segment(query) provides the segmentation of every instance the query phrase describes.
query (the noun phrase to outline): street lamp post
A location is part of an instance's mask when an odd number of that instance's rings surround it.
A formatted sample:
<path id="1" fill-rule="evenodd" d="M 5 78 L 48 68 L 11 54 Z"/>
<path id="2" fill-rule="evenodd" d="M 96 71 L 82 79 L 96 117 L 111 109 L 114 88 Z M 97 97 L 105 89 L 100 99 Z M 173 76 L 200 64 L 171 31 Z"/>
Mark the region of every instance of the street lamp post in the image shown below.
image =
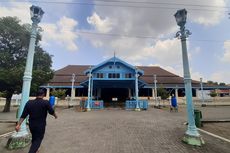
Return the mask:
<path id="1" fill-rule="evenodd" d="M 139 77 L 137 69 L 135 71 L 135 95 L 136 99 L 135 97 L 136 101 L 136 106 L 135 111 L 141 111 L 139 103 L 139 99 L 138 92 L 139 94 L 138 83 L 138 77 Z"/>
<path id="2" fill-rule="evenodd" d="M 89 80 L 87 81 L 89 81 L 88 86 L 88 97 L 86 109 L 87 111 L 91 111 L 91 105 L 90 107 L 91 99 L 91 80 L 92 74 L 91 75 L 92 71 L 92 70 L 90 67 L 90 71 L 88 75 L 89 76 Z"/>
<path id="3" fill-rule="evenodd" d="M 157 84 L 156 74 L 154 74 L 154 88 L 155 92 L 153 93 L 155 93 L 154 98 L 155 96 L 155 107 L 158 108 L 158 104 L 157 93 L 157 88 L 156 84 Z"/>
<path id="4" fill-rule="evenodd" d="M 200 78 L 201 91 L 202 101 L 202 102 L 201 106 L 204 107 L 206 106 L 204 102 L 204 96 L 203 85 L 202 78 Z"/>
<path id="5" fill-rule="evenodd" d="M 70 104 L 69 102 L 68 106 L 69 108 L 71 103 L 72 105 L 73 100 L 74 96 L 75 98 L 74 85 L 75 79 L 75 75 L 73 72 L 71 82 L 72 82 L 71 89 L 71 93 Z"/>
<path id="6" fill-rule="evenodd" d="M 176 20 L 178 26 L 180 26 L 180 31 L 177 32 L 176 35 L 180 40 L 181 38 L 182 50 L 183 65 L 184 77 L 185 91 L 186 97 L 187 109 L 188 125 L 187 130 L 183 139 L 184 142 L 188 144 L 193 145 L 201 146 L 204 142 L 197 129 L 195 124 L 194 115 L 194 110 L 192 98 L 191 75 L 190 77 L 190 74 L 189 65 L 187 52 L 186 39 L 191 34 L 189 30 L 185 29 L 185 25 L 187 16 L 187 11 L 184 9 L 180 9 L 182 10 L 178 10 L 174 16 L 175 16 Z"/>
<path id="7" fill-rule="evenodd" d="M 25 70 L 23 78 L 22 94 L 22 98 L 20 106 L 18 112 L 18 119 L 19 119 L 22 113 L 26 103 L 29 99 L 30 87 L 31 87 L 32 73 L 33 64 L 35 45 L 36 39 L 38 31 L 38 24 L 41 20 L 44 13 L 44 12 L 40 7 L 32 5 L 30 8 L 31 19 L 33 23 L 32 22 L 32 27 L 30 36 L 30 40 L 27 58 Z M 7 147 L 10 149 L 14 149 L 21 148 L 27 146 L 30 142 L 30 138 L 26 125 L 26 121 L 24 121 L 21 125 L 19 132 L 13 134 L 11 138 L 8 140 Z"/>

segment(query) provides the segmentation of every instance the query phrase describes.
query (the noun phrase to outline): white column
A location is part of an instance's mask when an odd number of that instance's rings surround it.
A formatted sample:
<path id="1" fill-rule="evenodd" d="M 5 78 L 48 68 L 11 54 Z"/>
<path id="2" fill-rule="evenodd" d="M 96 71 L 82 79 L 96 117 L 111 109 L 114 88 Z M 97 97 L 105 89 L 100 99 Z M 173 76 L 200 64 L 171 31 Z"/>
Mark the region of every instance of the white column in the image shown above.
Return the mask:
<path id="1" fill-rule="evenodd" d="M 177 100 L 178 98 L 178 88 L 176 86 L 175 91 L 175 96 Z"/>
<path id="2" fill-rule="evenodd" d="M 155 98 L 155 90 L 156 89 L 152 88 L 152 96 L 154 100 Z"/>
<path id="3" fill-rule="evenodd" d="M 92 101 L 93 93 L 93 77 L 91 80 L 91 88 L 90 95 Z"/>
<path id="4" fill-rule="evenodd" d="M 71 91 L 71 97 L 73 100 L 76 96 L 75 97 L 76 93 L 76 88 L 73 88 Z"/>
<path id="5" fill-rule="evenodd" d="M 50 88 L 46 88 L 46 98 L 49 98 L 50 94 Z"/>
<path id="6" fill-rule="evenodd" d="M 131 90 L 132 89 L 128 88 L 128 97 L 131 98 L 132 94 L 131 95 Z"/>
<path id="7" fill-rule="evenodd" d="M 155 92 L 154 90 L 155 96 L 154 94 L 155 100 L 155 106 L 158 106 L 157 93 L 157 89 L 156 85 L 157 81 L 156 79 L 156 75 L 154 73 L 154 84 Z"/>
<path id="8" fill-rule="evenodd" d="M 196 97 L 198 97 L 198 94 L 199 94 L 199 89 L 196 89 Z M 200 98 L 202 98 L 201 96 Z M 201 91 L 202 92 L 202 91 Z M 202 94 L 202 93 L 201 94 Z"/>

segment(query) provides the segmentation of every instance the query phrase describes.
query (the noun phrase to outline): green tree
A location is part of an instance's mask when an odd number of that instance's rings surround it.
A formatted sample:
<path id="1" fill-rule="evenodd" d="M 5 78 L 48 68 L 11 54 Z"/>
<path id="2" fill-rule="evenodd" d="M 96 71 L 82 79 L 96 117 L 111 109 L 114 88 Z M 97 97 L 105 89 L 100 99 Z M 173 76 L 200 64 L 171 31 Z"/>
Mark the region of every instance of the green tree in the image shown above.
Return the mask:
<path id="1" fill-rule="evenodd" d="M 158 97 L 159 95 L 163 101 L 164 100 L 168 98 L 169 96 L 169 94 L 167 90 L 161 85 L 157 90 Z"/>
<path id="2" fill-rule="evenodd" d="M 63 98 L 66 96 L 66 91 L 68 90 L 64 89 L 57 89 L 59 90 L 54 90 L 51 92 L 51 96 L 52 94 L 54 96 L 62 99 Z"/>
<path id="3" fill-rule="evenodd" d="M 219 85 L 222 86 L 226 86 L 226 84 L 222 82 L 220 82 Z"/>
<path id="4" fill-rule="evenodd" d="M 10 111 L 10 103 L 12 94 L 16 92 L 20 93 L 21 91 L 23 81 L 22 79 L 25 68 L 28 49 L 30 37 L 30 32 L 31 26 L 28 24 L 20 24 L 20 20 L 15 17 L 4 17 L 0 19 L 0 92 L 5 92 L 5 96 L 6 100 L 5 106 L 3 112 L 7 112 Z M 37 90 L 39 86 L 49 81 L 53 76 L 53 70 L 51 69 L 52 61 L 52 56 L 43 50 L 37 43 L 42 39 L 39 33 L 36 42 L 35 52 L 34 59 L 33 71 L 32 78 L 33 76 L 31 87 L 31 92 L 33 93 Z"/>
<path id="5" fill-rule="evenodd" d="M 36 92 L 39 87 L 40 86 L 45 83 L 46 83 L 53 78 L 54 72 L 51 68 L 52 66 L 52 56 L 50 55 L 46 52 L 40 47 L 36 47 L 36 51 L 34 57 L 33 72 L 32 77 L 33 77 L 31 85 L 31 95 L 35 95 Z"/>
<path id="6" fill-rule="evenodd" d="M 218 94 L 214 91 L 211 91 L 210 94 L 211 97 L 216 97 L 217 95 Z"/>
<path id="7" fill-rule="evenodd" d="M 6 97 L 6 93 L 4 92 L 0 92 L 0 97 Z"/>
<path id="8" fill-rule="evenodd" d="M 217 86 L 218 84 L 218 82 L 208 81 L 207 82 L 208 85 L 213 85 Z"/>

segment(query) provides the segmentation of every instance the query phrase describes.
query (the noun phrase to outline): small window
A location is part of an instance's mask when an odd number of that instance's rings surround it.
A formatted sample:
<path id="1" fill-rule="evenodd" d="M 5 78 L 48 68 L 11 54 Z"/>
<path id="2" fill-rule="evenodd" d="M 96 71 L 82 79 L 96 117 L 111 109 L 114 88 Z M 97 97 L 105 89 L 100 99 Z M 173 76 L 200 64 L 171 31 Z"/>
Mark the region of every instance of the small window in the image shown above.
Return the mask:
<path id="1" fill-rule="evenodd" d="M 125 76 L 125 78 L 132 78 L 132 74 L 130 73 L 126 73 Z"/>
<path id="2" fill-rule="evenodd" d="M 103 78 L 104 77 L 103 73 L 97 73 L 97 78 Z"/>
<path id="3" fill-rule="evenodd" d="M 112 74 L 110 72 L 108 77 L 111 78 L 112 78 Z"/>
<path id="4" fill-rule="evenodd" d="M 117 68 L 118 69 L 121 67 L 118 65 Z"/>
<path id="5" fill-rule="evenodd" d="M 112 78 L 120 78 L 120 73 L 109 73 L 109 76 L 107 77 Z"/>
<path id="6" fill-rule="evenodd" d="M 109 68 L 112 69 L 112 66 L 110 64 Z"/>

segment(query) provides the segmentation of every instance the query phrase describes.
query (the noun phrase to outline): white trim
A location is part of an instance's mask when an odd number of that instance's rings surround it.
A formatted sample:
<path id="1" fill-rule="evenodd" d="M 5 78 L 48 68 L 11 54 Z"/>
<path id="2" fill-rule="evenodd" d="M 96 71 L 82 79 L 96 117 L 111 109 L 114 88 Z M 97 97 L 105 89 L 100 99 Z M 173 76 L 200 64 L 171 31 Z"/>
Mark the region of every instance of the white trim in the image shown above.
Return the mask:
<path id="1" fill-rule="evenodd" d="M 220 136 L 214 134 L 204 130 L 197 128 L 198 130 L 209 135 L 222 140 L 230 143 L 230 140 Z"/>
<path id="2" fill-rule="evenodd" d="M 13 134 L 13 133 L 17 133 L 15 131 L 11 131 L 13 132 L 10 132 L 0 135 L 0 139 L 2 137 L 6 137 Z"/>

